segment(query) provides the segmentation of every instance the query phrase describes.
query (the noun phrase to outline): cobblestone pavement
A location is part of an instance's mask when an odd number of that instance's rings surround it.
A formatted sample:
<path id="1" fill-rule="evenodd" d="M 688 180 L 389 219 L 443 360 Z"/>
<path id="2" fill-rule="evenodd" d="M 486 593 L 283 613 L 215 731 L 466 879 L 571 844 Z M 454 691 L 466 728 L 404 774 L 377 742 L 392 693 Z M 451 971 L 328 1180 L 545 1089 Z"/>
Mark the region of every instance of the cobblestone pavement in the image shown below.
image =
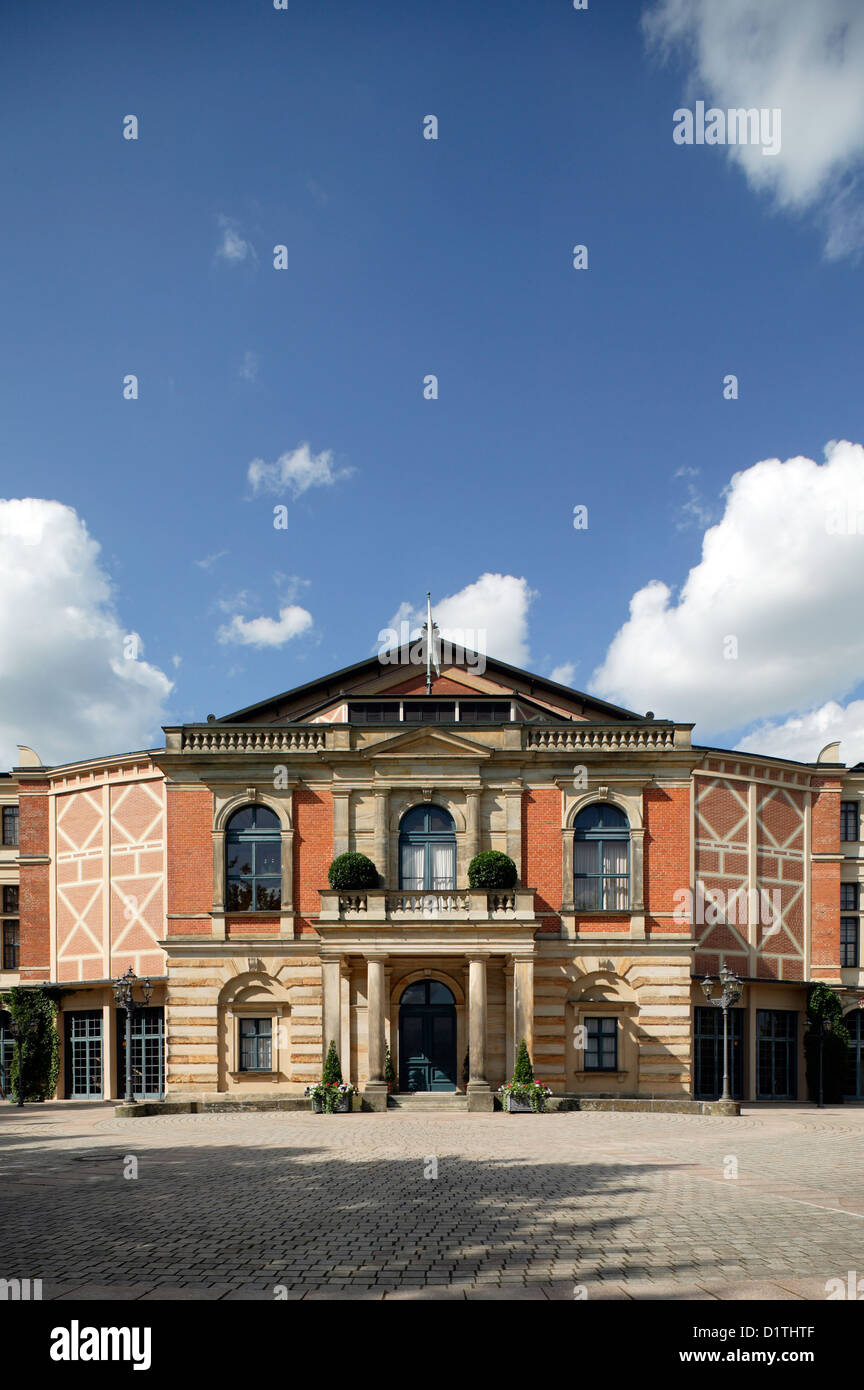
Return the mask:
<path id="1" fill-rule="evenodd" d="M 42 1278 L 44 1298 L 272 1299 L 276 1298 L 824 1299 L 826 1280 L 864 1269 L 864 1109 L 749 1109 L 739 1118 L 589 1112 L 540 1116 L 396 1113 L 329 1117 L 275 1112 L 186 1115 L 120 1120 L 106 1105 L 50 1104 L 22 1109 L 0 1104 L 0 1278 Z"/>

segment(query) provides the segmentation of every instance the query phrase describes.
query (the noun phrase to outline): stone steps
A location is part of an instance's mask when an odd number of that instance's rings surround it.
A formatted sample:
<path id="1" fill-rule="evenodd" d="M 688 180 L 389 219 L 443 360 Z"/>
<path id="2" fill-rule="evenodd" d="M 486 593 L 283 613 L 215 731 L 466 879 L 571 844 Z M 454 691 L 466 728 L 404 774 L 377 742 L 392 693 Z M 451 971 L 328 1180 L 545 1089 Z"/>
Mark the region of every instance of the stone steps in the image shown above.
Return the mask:
<path id="1" fill-rule="evenodd" d="M 387 1102 L 388 1109 L 395 1109 L 407 1111 L 428 1113 L 433 1112 L 450 1112 L 467 1111 L 468 1105 L 467 1096 L 459 1093 L 445 1092 L 429 1092 L 427 1093 L 398 1093 L 388 1095 Z"/>

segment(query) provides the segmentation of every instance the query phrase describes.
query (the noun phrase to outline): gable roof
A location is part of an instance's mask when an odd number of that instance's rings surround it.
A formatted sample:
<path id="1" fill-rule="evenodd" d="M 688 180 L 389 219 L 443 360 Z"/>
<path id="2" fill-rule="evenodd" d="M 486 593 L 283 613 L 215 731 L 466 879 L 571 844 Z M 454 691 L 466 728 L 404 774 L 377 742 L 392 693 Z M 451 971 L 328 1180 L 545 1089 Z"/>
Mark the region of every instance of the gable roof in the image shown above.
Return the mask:
<path id="1" fill-rule="evenodd" d="M 218 723 L 284 723 L 303 722 L 343 699 L 372 699 L 409 692 L 425 699 L 425 665 L 411 659 L 408 645 L 388 654 L 397 659 L 383 664 L 377 654 L 330 674 L 220 717 Z M 469 698 L 524 697 L 536 705 L 547 708 L 552 718 L 610 722 L 642 721 L 644 716 L 491 657 L 465 651 L 463 660 L 442 664 L 442 676 L 433 683 L 432 698 L 458 694 Z"/>

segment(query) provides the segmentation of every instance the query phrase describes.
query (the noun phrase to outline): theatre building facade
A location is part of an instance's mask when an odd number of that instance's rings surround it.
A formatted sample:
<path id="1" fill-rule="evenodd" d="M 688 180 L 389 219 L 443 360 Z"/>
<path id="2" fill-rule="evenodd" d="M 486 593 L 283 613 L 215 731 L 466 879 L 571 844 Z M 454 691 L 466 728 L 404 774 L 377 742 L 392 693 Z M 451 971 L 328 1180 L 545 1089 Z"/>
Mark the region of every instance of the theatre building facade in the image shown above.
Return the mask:
<path id="1" fill-rule="evenodd" d="M 808 984 L 825 981 L 840 993 L 853 1039 L 847 1092 L 864 1100 L 860 894 L 862 863 L 859 815 L 864 769 L 840 765 L 835 744 L 809 764 L 692 745 L 689 725 L 629 712 L 498 661 L 443 666 L 430 685 L 406 648 L 401 665 L 369 660 L 223 718 L 165 729 L 165 747 L 46 768 L 29 748 L 0 784 L 1 991 L 13 984 L 57 987 L 61 1042 L 58 1098 L 110 1098 L 124 1094 L 125 1016 L 116 1008 L 111 982 L 130 969 L 153 984 L 149 1004 L 135 1013 L 132 1041 L 134 1084 L 138 1098 L 268 1098 L 298 1095 L 319 1076 L 327 1043 L 335 1040 L 343 1070 L 373 1109 L 387 1106 L 386 1051 L 390 1050 L 397 1092 L 464 1092 L 471 1109 L 489 1109 L 524 1037 L 539 1079 L 564 1096 L 716 1098 L 721 1082 L 721 1014 L 705 1000 L 699 981 L 726 962 L 744 981 L 731 1021 L 734 1090 L 743 1099 L 806 1100 L 803 1041 Z M 515 887 L 493 890 L 469 886 L 468 865 L 485 849 L 505 852 L 516 865 Z M 332 860 L 350 850 L 368 856 L 378 872 L 376 886 L 334 890 L 327 880 Z M 8 1093 L 9 1018 L 0 1013 L 0 1060 Z"/>

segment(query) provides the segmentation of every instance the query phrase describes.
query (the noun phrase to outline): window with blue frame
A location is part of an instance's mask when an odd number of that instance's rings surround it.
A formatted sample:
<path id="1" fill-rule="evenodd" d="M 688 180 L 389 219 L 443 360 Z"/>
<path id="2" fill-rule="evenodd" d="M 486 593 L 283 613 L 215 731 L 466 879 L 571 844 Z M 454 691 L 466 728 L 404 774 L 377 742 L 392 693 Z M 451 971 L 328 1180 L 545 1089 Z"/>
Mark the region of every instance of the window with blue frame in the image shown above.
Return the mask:
<path id="1" fill-rule="evenodd" d="M 239 1070 L 244 1072 L 251 1071 L 272 1071 L 272 1018 L 265 1018 L 241 1018 L 239 1024 L 240 1051 L 239 1062 Z"/>
<path id="2" fill-rule="evenodd" d="M 574 905 L 577 911 L 592 909 L 620 910 L 629 908 L 629 823 L 622 809 L 609 803 L 595 803 L 581 809 L 574 820 Z"/>
<path id="3" fill-rule="evenodd" d="M 17 885 L 4 885 L 0 894 L 0 937 L 0 968 L 7 971 L 13 971 L 19 969 L 19 889 Z"/>
<path id="4" fill-rule="evenodd" d="M 2 844 L 9 846 L 17 846 L 19 842 L 19 808 L 15 806 L 7 806 L 2 809 Z"/>
<path id="5" fill-rule="evenodd" d="M 281 908 L 281 833 L 279 820 L 275 812 L 264 806 L 254 804 L 241 808 L 232 815 L 226 828 L 226 910 L 232 912 L 272 911 Z"/>
<path id="6" fill-rule="evenodd" d="M 847 842 L 858 841 L 859 837 L 859 805 L 857 801 L 841 801 L 841 841 Z"/>
<path id="7" fill-rule="evenodd" d="M 584 1069 L 592 1071 L 618 1071 L 618 1025 L 616 1017 L 589 1017 L 585 1021 Z"/>
<path id="8" fill-rule="evenodd" d="M 455 889 L 456 867 L 456 845 L 453 819 L 444 808 L 434 805 L 416 806 L 403 816 L 400 826 L 399 852 L 400 888 L 415 891 L 442 891 Z"/>
<path id="9" fill-rule="evenodd" d="M 841 918 L 841 966 L 847 968 L 857 968 L 859 959 L 859 919 L 855 917 L 845 917 Z"/>

